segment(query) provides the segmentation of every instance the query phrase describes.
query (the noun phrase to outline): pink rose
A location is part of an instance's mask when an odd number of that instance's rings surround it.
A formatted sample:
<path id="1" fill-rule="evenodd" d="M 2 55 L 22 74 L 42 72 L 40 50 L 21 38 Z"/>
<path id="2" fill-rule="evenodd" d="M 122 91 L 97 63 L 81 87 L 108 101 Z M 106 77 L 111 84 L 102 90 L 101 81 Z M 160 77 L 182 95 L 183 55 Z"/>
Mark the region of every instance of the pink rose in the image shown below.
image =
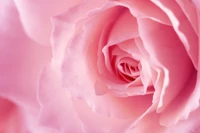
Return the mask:
<path id="1" fill-rule="evenodd" d="M 1 108 L 6 107 L 1 111 L 0 109 L 0 117 L 4 116 L 5 122 L 0 124 L 0 132 L 39 133 L 152 133 L 200 133 L 200 116 L 199 100 L 200 96 L 199 71 L 199 14 L 200 2 L 197 0 L 178 0 L 174 1 L 164 0 L 139 0 L 100 0 L 96 1 L 92 0 L 61 0 L 57 1 L 53 0 L 48 1 L 42 0 L 3 0 L 3 7 L 7 11 L 1 11 L 1 24 L 0 37 L 2 44 L 0 58 L 1 67 L 0 98 L 0 104 Z M 10 124 L 10 120 L 15 122 Z"/>

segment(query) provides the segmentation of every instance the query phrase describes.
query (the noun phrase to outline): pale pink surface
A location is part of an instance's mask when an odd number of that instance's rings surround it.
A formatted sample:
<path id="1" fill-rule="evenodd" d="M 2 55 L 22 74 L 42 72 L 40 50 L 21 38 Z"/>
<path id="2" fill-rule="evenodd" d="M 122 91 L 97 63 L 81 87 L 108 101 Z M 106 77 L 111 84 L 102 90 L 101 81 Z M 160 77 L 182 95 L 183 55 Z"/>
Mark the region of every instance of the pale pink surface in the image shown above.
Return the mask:
<path id="1" fill-rule="evenodd" d="M 5 133 L 115 133 L 146 133 L 150 132 L 155 133 L 200 133 L 199 101 L 200 95 L 199 70 L 199 17 L 200 3 L 196 0 L 191 1 L 187 0 L 178 0 L 174 1 L 162 0 L 158 1 L 134 0 L 101 0 L 97 1 L 91 0 L 84 1 L 78 0 L 48 0 L 7 0 L 3 0 L 1 5 L 0 20 L 0 38 L 1 44 L 0 51 L 0 132 Z"/>
<path id="2" fill-rule="evenodd" d="M 47 63 L 50 58 L 51 54 L 51 48 L 42 46 L 34 41 L 29 39 L 23 30 L 22 26 L 20 22 L 19 15 L 15 5 L 12 1 L 8 0 L 4 1 L 1 1 L 0 20 L 1 29 L 0 32 L 0 38 L 1 42 L 0 49 L 0 74 L 1 72 L 0 81 L 0 113 L 1 111 L 0 120 L 0 132 L 5 133 L 23 133 L 36 132 L 40 133 L 44 132 L 51 133 L 49 129 L 45 127 L 38 126 L 36 118 L 40 111 L 39 106 L 36 95 L 36 90 L 40 72 L 43 65 Z"/>
<path id="3" fill-rule="evenodd" d="M 50 20 L 49 21 L 50 17 L 51 17 L 59 14 L 71 7 L 76 5 L 79 2 L 81 2 L 81 0 L 13 0 L 13 1 L 15 4 L 19 13 L 20 19 L 24 29 L 28 36 L 29 36 L 36 41 L 42 44 L 49 44 L 50 40 L 50 36 L 52 29 L 52 24 Z"/>

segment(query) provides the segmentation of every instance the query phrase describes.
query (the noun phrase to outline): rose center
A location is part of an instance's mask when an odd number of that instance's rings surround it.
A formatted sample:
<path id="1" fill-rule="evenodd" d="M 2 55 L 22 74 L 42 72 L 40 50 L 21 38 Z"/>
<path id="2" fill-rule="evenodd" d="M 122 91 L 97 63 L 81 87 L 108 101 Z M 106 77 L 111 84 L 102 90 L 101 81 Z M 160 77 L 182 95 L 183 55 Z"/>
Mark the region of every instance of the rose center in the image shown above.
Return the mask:
<path id="1" fill-rule="evenodd" d="M 140 71 L 139 62 L 129 57 L 126 57 L 121 59 L 115 64 L 117 64 L 116 69 L 116 74 L 122 79 L 127 82 L 131 82 L 138 78 L 140 75 Z"/>

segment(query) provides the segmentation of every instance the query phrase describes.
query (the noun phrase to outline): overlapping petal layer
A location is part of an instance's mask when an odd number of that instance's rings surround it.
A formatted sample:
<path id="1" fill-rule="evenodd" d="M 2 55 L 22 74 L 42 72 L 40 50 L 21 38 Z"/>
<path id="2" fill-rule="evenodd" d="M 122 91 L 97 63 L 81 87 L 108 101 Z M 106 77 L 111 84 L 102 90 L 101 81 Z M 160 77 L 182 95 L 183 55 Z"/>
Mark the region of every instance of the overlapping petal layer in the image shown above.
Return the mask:
<path id="1" fill-rule="evenodd" d="M 5 1 L 1 1 L 0 20 L 0 28 L 1 26 L 0 35 L 0 39 L 1 43 L 0 48 L 0 67 L 1 65 L 0 74 L 0 105 L 1 115 L 0 132 L 4 132 L 6 133 L 11 132 L 22 133 L 33 132 L 44 133 L 46 132 L 51 133 L 49 129 L 44 128 L 37 125 L 37 116 L 40 108 L 37 99 L 36 89 L 39 78 L 40 73 L 43 65 L 47 63 L 50 58 L 51 54 L 51 48 L 42 46 L 30 39 L 25 33 L 21 24 L 20 18 L 14 2 L 11 0 L 7 0 Z"/>

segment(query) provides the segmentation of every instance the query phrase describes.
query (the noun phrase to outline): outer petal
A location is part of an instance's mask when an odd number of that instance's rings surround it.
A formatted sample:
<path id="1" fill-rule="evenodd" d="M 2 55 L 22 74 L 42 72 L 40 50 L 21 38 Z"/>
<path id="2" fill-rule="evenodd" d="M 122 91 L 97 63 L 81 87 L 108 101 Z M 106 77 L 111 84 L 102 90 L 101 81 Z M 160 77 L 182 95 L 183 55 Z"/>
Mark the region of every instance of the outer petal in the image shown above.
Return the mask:
<path id="1" fill-rule="evenodd" d="M 153 64 L 153 66 L 159 67 L 164 70 L 164 75 L 161 75 L 158 80 L 157 83 L 154 83 L 155 89 L 156 91 L 154 95 L 154 101 L 159 101 L 158 111 L 158 112 L 162 112 L 172 101 L 180 92 L 181 91 L 187 89 L 185 85 L 193 86 L 195 85 L 196 77 L 195 78 L 196 71 L 193 66 L 190 59 L 187 54 L 187 53 L 179 39 L 174 31 L 171 27 L 160 24 L 150 20 L 144 19 L 138 19 L 139 29 L 141 36 L 142 39 L 144 43 L 144 48 L 149 52 L 150 60 L 150 64 Z M 170 117 L 171 119 L 168 124 L 171 123 L 176 122 L 172 119 L 176 117 Z M 191 79 L 195 82 L 190 82 L 191 75 L 195 77 Z M 159 100 L 156 98 L 156 94 L 160 96 Z M 162 84 L 162 86 L 158 86 L 155 84 L 161 84 Z M 161 89 L 161 94 L 160 92 Z"/>
<path id="2" fill-rule="evenodd" d="M 120 5 L 128 8 L 132 14 L 133 16 L 141 18 L 148 18 L 158 22 L 163 23 L 161 24 L 171 25 L 171 23 L 164 12 L 153 4 L 151 1 L 143 0 L 138 1 L 138 0 L 113 0 L 111 1 L 116 1 L 116 5 Z"/>
<path id="3" fill-rule="evenodd" d="M 24 125 L 24 120 L 22 116 L 21 114 L 20 116 L 19 110 L 15 104 L 14 104 L 8 100 L 1 98 L 0 99 L 0 119 L 1 117 L 0 124 L 0 132 L 5 133 L 13 132 L 20 133 L 25 133 L 26 130 L 27 132 L 27 127 L 22 125 Z"/>
<path id="4" fill-rule="evenodd" d="M 82 124 L 79 120 L 77 116 L 73 107 L 69 93 L 63 88 L 61 86 L 61 81 L 60 72 L 58 68 L 53 64 L 49 64 L 44 68 L 40 78 L 40 83 L 38 92 L 38 96 L 42 108 L 41 109 L 39 120 L 40 124 L 44 126 L 50 127 L 54 129 L 60 133 L 64 133 L 68 132 L 77 133 L 83 132 L 82 128 Z"/>
<path id="5" fill-rule="evenodd" d="M 165 133 L 179 133 L 177 132 L 186 133 L 200 133 L 200 116 L 199 118 L 200 113 L 200 109 L 198 108 L 197 110 L 191 113 L 189 117 L 185 120 L 181 121 L 175 125 L 171 127 L 168 127 Z"/>
<path id="6" fill-rule="evenodd" d="M 199 49 L 198 41 L 198 37 L 193 28 L 190 22 L 185 15 L 179 6 L 176 2 L 176 1 L 161 0 L 161 1 L 152 0 L 152 2 L 153 2 L 165 12 L 168 16 L 172 24 L 174 29 L 185 47 L 186 51 L 187 49 L 188 54 L 192 61 L 196 69 L 198 68 L 198 47 Z"/>
<path id="7" fill-rule="evenodd" d="M 0 39 L 1 43 L 0 48 L 0 63 L 1 67 L 0 72 L 1 73 L 0 80 L 0 95 L 3 95 L 19 102 L 33 104 L 37 104 L 36 96 L 37 80 L 38 80 L 40 71 L 44 64 L 48 61 L 51 54 L 50 47 L 43 47 L 39 45 L 31 40 L 24 34 L 23 29 L 20 23 L 18 13 L 14 5 L 11 1 L 7 1 L 9 5 L 4 5 L 5 10 L 0 12 L 2 14 L 0 21 L 1 28 L 0 33 Z M 2 13 L 6 10 L 6 15 Z"/>
<path id="8" fill-rule="evenodd" d="M 199 107 L 196 111 L 192 112 L 188 118 L 188 119 L 181 121 L 179 121 L 176 125 L 169 127 L 165 127 L 160 125 L 159 120 L 159 114 L 153 113 L 151 113 L 144 117 L 130 132 L 131 133 L 146 133 L 150 131 L 153 133 L 200 133 L 200 126 Z"/>
<path id="9" fill-rule="evenodd" d="M 24 127 L 30 129 L 30 133 L 32 129 L 39 131 L 39 127 L 36 126 L 36 117 L 32 116 L 38 116 L 39 106 L 36 95 L 36 90 L 40 72 L 43 65 L 47 63 L 51 55 L 51 51 L 50 47 L 41 46 L 35 42 L 29 39 L 24 32 L 22 26 L 20 22 L 19 15 L 14 4 L 11 0 L 1 1 L 1 7 L 4 6 L 0 10 L 1 17 L 0 22 L 0 42 L 1 40 L 0 49 L 0 64 L 1 68 L 0 71 L 1 75 L 0 76 L 0 97 L 10 100 L 15 107 L 16 104 L 17 112 L 14 111 L 12 116 L 14 119 L 15 114 L 18 115 L 18 109 L 20 113 L 20 120 L 16 120 L 21 123 L 25 122 Z M 32 124 L 29 124 L 30 120 L 29 117 L 33 120 Z M 17 130 L 11 132 L 18 132 Z M 0 120 L 2 123 L 2 118 Z M 26 116 L 23 115 L 26 114 Z"/>
<path id="10" fill-rule="evenodd" d="M 91 10 L 98 8 L 104 4 L 104 1 L 98 1 L 88 0 L 79 4 L 65 12 L 52 18 L 53 26 L 53 30 L 51 38 L 52 40 L 53 59 L 54 62 L 59 64 L 60 65 L 59 63 L 61 63 L 65 55 L 66 49 L 67 44 L 70 43 L 71 39 L 80 31 L 82 26 L 85 21 L 84 19 L 85 19 Z"/>
<path id="11" fill-rule="evenodd" d="M 84 101 L 73 98 L 74 107 L 77 112 L 78 115 L 83 124 L 83 128 L 86 133 L 128 133 L 129 129 L 129 126 L 132 121 L 131 119 L 121 120 L 123 119 L 117 119 L 113 117 L 108 117 L 104 115 L 99 114 L 92 111 Z"/>
<path id="12" fill-rule="evenodd" d="M 56 132 L 50 129 L 40 126 L 38 126 L 37 119 L 35 111 L 31 111 L 24 108 L 21 108 L 21 106 L 19 106 L 11 101 L 7 99 L 5 99 L 1 97 L 0 100 L 0 132 L 3 133 L 41 133 L 56 133 Z"/>
<path id="13" fill-rule="evenodd" d="M 88 106 L 84 100 L 79 99 L 72 97 L 66 89 L 61 87 L 60 74 L 59 70 L 55 64 L 50 64 L 45 67 L 41 75 L 40 83 L 40 87 L 38 91 L 40 103 L 42 107 L 39 119 L 41 125 L 49 127 L 56 129 L 57 132 L 62 133 L 72 132 L 73 133 L 95 133 L 93 132 L 100 133 L 121 133 L 126 131 L 131 123 L 131 119 L 123 120 L 112 117 L 104 116 L 100 114 L 96 113 Z M 117 107 L 125 109 L 120 106 Z"/>
<path id="14" fill-rule="evenodd" d="M 143 118 L 134 128 L 131 128 L 133 129 L 129 132 L 132 133 L 146 133 L 150 132 L 155 133 L 165 133 L 166 129 L 166 127 L 161 126 L 159 123 L 159 115 L 154 112 L 152 113 L 150 113 Z"/>
<path id="15" fill-rule="evenodd" d="M 19 11 L 22 24 L 25 29 L 26 33 L 34 40 L 43 44 L 49 44 L 51 31 L 52 31 L 52 26 L 50 18 L 53 16 L 57 15 L 67 10 L 71 7 L 81 2 L 83 0 L 14 0 L 15 3 L 18 11 Z"/>
<path id="16" fill-rule="evenodd" d="M 198 21 L 198 17 L 197 14 L 198 10 L 195 6 L 194 3 L 188 0 L 183 0 L 185 1 L 181 0 L 176 0 L 176 1 L 179 5 L 183 11 L 187 18 L 191 24 L 193 28 L 193 29 L 199 37 L 198 29 L 198 25 L 199 25 Z"/>
<path id="17" fill-rule="evenodd" d="M 200 1 L 196 0 L 192 0 L 192 1 L 195 5 L 198 10 L 199 12 L 200 10 Z"/>

